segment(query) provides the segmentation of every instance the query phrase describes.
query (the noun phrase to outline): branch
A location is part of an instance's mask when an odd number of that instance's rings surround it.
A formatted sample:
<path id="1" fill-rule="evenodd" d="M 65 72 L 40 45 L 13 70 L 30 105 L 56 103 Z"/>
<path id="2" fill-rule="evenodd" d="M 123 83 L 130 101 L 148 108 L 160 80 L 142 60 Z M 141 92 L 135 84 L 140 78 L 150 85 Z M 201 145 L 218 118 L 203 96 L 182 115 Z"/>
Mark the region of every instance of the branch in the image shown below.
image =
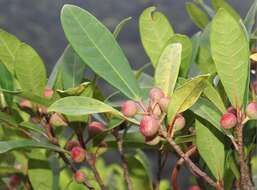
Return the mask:
<path id="1" fill-rule="evenodd" d="M 217 184 L 204 172 L 197 166 L 193 163 L 189 157 L 185 154 L 175 142 L 175 141 L 170 138 L 169 137 L 166 131 L 160 131 L 161 134 L 168 142 L 181 158 L 183 158 L 186 163 L 191 170 L 192 170 L 194 174 L 198 175 L 200 177 L 210 185 L 216 188 L 218 188 Z"/>

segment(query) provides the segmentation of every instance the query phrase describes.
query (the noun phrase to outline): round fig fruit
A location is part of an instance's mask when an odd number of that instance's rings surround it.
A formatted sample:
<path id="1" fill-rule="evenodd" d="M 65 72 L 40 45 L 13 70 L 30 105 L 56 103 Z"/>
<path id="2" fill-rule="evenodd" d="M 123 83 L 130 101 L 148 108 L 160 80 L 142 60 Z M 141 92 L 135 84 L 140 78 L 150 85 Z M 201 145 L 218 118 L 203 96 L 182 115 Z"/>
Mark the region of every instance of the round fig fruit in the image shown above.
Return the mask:
<path id="1" fill-rule="evenodd" d="M 132 117 L 136 115 L 138 110 L 137 106 L 135 102 L 131 100 L 127 100 L 129 101 L 126 101 L 122 104 L 121 111 L 124 115 L 128 117 Z"/>
<path id="2" fill-rule="evenodd" d="M 223 115 L 220 120 L 220 123 L 223 128 L 228 129 L 235 127 L 237 123 L 237 119 L 235 115 L 231 113 L 227 113 L 223 114 Z"/>
<path id="3" fill-rule="evenodd" d="M 142 118 L 140 122 L 140 131 L 143 136 L 148 137 L 153 137 L 158 131 L 160 126 L 159 125 L 159 121 L 155 118 L 157 117 L 151 116 L 146 116 L 142 117 Z"/>

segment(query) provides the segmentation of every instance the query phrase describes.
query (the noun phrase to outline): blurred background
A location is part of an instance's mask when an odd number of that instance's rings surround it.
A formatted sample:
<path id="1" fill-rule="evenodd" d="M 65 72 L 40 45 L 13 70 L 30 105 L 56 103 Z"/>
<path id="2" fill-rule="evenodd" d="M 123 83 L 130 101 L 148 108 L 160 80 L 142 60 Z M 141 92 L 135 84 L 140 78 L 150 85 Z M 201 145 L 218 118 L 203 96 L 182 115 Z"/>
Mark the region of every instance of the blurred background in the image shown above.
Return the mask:
<path id="1" fill-rule="evenodd" d="M 140 14 L 146 7 L 154 5 L 158 7 L 158 10 L 164 12 L 171 22 L 176 33 L 191 35 L 198 30 L 190 20 L 185 9 L 185 3 L 190 0 L 0 0 L 0 28 L 4 29 L 13 34 L 23 41 L 29 44 L 37 50 L 45 62 L 48 72 L 50 71 L 67 44 L 61 27 L 60 18 L 60 11 L 63 5 L 67 3 L 79 5 L 93 14 L 107 26 L 111 31 L 123 19 L 132 15 L 133 20 L 127 25 L 121 33 L 118 40 L 126 54 L 132 66 L 136 68 L 148 62 L 140 42 L 138 27 L 138 19 Z M 229 0 L 232 6 L 244 17 L 253 0 Z M 205 2 L 209 2 L 209 0 L 205 0 Z"/>
<path id="2" fill-rule="evenodd" d="M 186 12 L 185 7 L 186 0 L 0 0 L 0 27 L 16 36 L 21 40 L 29 44 L 36 49 L 43 59 L 47 67 L 49 73 L 62 53 L 67 44 L 60 22 L 60 11 L 63 5 L 67 3 L 72 4 L 76 4 L 89 11 L 105 24 L 112 32 L 116 25 L 123 19 L 130 16 L 134 17 L 131 22 L 123 29 L 118 39 L 119 43 L 125 52 L 133 68 L 137 68 L 149 61 L 142 47 L 139 36 L 138 21 L 139 15 L 146 7 L 154 5 L 168 17 L 176 33 L 186 34 L 190 36 L 198 30 L 194 24 L 190 20 Z M 229 0 L 230 4 L 238 11 L 243 18 L 254 0 Z M 180 178 L 180 185 L 182 189 L 186 189 L 190 182 L 187 177 L 189 172 L 183 168 Z M 169 161 L 162 176 L 169 178 L 171 166 L 176 159 L 173 154 L 168 157 Z M 156 163 L 157 157 L 156 153 L 146 152 L 149 158 L 154 162 L 151 163 Z M 108 163 L 113 161 L 113 152 L 106 156 Z M 156 166 L 154 164 L 151 169 L 156 170 Z"/>

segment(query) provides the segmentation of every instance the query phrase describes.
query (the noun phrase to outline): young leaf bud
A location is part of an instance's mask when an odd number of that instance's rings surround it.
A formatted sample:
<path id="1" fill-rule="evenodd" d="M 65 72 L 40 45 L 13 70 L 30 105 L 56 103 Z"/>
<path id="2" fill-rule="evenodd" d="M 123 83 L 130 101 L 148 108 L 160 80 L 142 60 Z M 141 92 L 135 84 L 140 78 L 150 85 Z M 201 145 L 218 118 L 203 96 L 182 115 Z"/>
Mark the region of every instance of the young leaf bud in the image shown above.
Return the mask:
<path id="1" fill-rule="evenodd" d="M 124 115 L 128 117 L 132 117 L 136 115 L 138 110 L 136 103 L 134 101 L 128 100 L 129 101 L 125 101 L 122 105 L 121 111 Z"/>

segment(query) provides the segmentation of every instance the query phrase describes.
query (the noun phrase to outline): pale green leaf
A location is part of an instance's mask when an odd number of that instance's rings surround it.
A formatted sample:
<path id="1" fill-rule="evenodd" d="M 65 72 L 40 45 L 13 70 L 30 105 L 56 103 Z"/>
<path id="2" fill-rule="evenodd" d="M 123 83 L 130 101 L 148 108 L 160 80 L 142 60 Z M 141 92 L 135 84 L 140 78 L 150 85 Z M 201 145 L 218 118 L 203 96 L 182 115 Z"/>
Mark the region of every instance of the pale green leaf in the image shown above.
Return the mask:
<path id="1" fill-rule="evenodd" d="M 16 55 L 16 51 L 17 51 L 21 43 L 16 37 L 1 29 L 0 30 L 0 58 L 5 65 L 12 74 L 14 73 L 14 63 Z"/>
<path id="2" fill-rule="evenodd" d="M 19 48 L 17 51 L 16 55 L 15 64 L 15 73 L 22 90 L 41 96 L 43 95 L 43 92 L 45 88 L 46 82 L 46 70 L 44 66 L 44 64 L 42 60 L 35 50 L 27 44 L 23 43 Z"/>
<path id="3" fill-rule="evenodd" d="M 146 9 L 145 9 L 141 15 L 139 21 L 139 25 L 140 35 L 143 46 L 153 65 L 153 66 L 157 66 L 158 60 L 167 42 L 170 38 L 174 34 L 173 29 L 165 15 L 159 12 L 155 12 L 156 7 L 150 7 Z"/>
<path id="4" fill-rule="evenodd" d="M 88 12 L 76 6 L 70 5 L 65 5 L 62 10 L 61 17 L 62 25 L 66 36 L 72 47 L 85 63 L 96 73 L 112 85 L 118 89 L 128 97 L 132 99 L 140 99 L 141 93 L 135 77 L 125 56 L 123 52 L 117 43 L 112 33 L 101 23 L 92 15 Z"/>
<path id="5" fill-rule="evenodd" d="M 193 3 L 192 2 L 188 2 L 187 4 L 186 2 L 186 8 L 187 12 L 191 19 L 199 28 L 204 29 L 207 24 L 208 24 L 209 20 L 207 15 L 197 6 Z"/>
<path id="6" fill-rule="evenodd" d="M 204 89 L 206 85 L 205 81 L 208 79 L 209 75 L 202 75 L 189 80 L 182 85 L 176 89 L 171 97 L 172 100 L 169 105 L 168 110 L 168 117 L 169 121 L 172 121 L 176 115 L 176 114 L 184 111 L 191 107 L 197 100 L 201 94 Z"/>
<path id="7" fill-rule="evenodd" d="M 162 89 L 165 94 L 169 96 L 172 94 L 176 84 L 177 78 L 179 74 L 179 72 L 181 61 L 182 45 L 179 43 L 172 43 L 167 46 L 162 53 L 158 62 L 158 64 L 155 71 L 155 86 L 156 86 Z"/>
<path id="8" fill-rule="evenodd" d="M 234 17 L 234 20 L 235 18 L 238 22 L 241 19 L 239 15 L 234 9 L 233 7 L 226 2 L 226 0 L 211 0 L 211 3 L 215 11 L 217 11 L 221 8 L 225 9 L 228 13 Z"/>
<path id="9" fill-rule="evenodd" d="M 248 32 L 248 33 L 250 37 L 253 28 L 256 23 L 257 6 L 257 0 L 254 0 L 254 1 L 251 6 L 244 20 L 244 24 Z"/>
<path id="10" fill-rule="evenodd" d="M 220 141 L 221 140 L 215 136 L 217 135 L 213 133 L 211 129 L 211 126 L 207 126 L 203 125 L 200 121 L 196 120 L 196 144 L 200 155 L 206 163 L 210 170 L 217 180 L 219 180 L 223 179 L 224 172 L 225 154 L 224 144 Z"/>
<path id="11" fill-rule="evenodd" d="M 183 77 L 187 77 L 190 67 L 192 56 L 192 43 L 190 39 L 186 35 L 176 34 L 170 38 L 168 42 L 168 44 L 173 43 L 181 43 L 182 47 L 181 62 L 180 67 L 180 71 L 179 75 Z"/>
<path id="12" fill-rule="evenodd" d="M 231 103 L 235 107 L 241 107 L 243 103 L 246 86 L 247 76 L 248 78 L 249 52 L 249 46 L 246 35 L 241 26 L 225 9 L 219 9 L 212 22 L 211 29 L 211 39 L 210 37 L 211 45 L 211 50 L 218 74 L 225 89 L 227 95 Z M 224 26 L 229 26 L 229 30 L 227 27 Z"/>
<path id="13" fill-rule="evenodd" d="M 114 37 L 117 39 L 118 36 L 121 31 L 128 22 L 131 21 L 132 17 L 130 17 L 123 19 L 115 28 L 115 30 L 113 32 Z"/>

